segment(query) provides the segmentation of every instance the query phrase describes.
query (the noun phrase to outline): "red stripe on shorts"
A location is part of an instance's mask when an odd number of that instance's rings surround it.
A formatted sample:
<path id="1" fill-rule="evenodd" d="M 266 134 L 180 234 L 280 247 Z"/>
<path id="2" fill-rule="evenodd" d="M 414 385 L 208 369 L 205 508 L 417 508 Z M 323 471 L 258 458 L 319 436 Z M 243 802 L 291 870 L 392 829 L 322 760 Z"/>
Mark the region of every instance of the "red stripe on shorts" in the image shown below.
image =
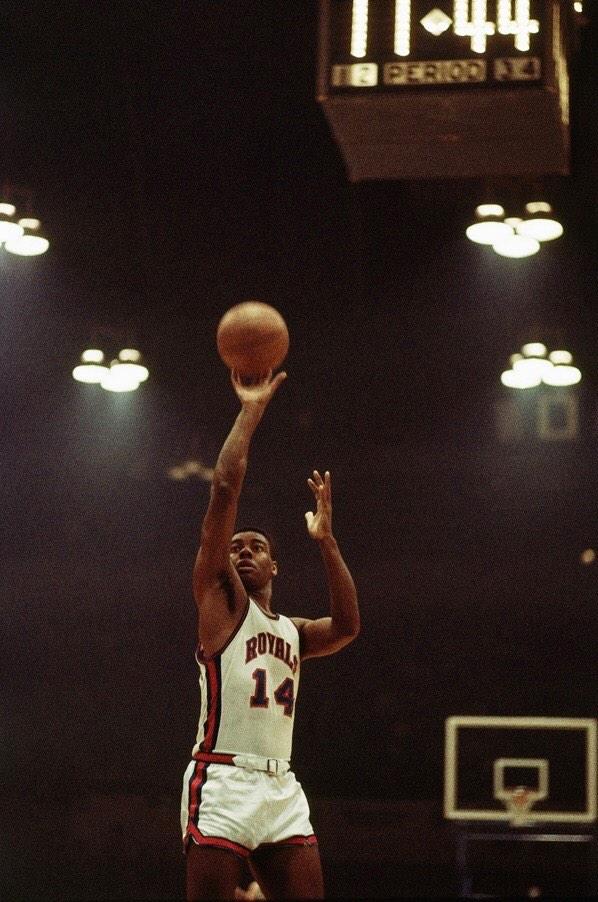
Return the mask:
<path id="1" fill-rule="evenodd" d="M 260 844 L 264 846 L 293 845 L 303 845 L 314 846 L 318 844 L 317 838 L 314 834 L 307 836 L 297 835 L 272 843 L 266 843 Z"/>
<path id="2" fill-rule="evenodd" d="M 227 849 L 244 858 L 250 857 L 250 850 L 243 846 L 232 841 L 220 837 L 204 836 L 193 823 L 189 823 L 186 838 L 191 837 L 196 844 L 204 846 L 208 846 Z"/>
<path id="3" fill-rule="evenodd" d="M 195 768 L 193 777 L 190 782 L 189 787 L 189 798 L 188 821 L 194 824 L 197 819 L 202 785 L 205 781 L 206 764 L 198 761 Z"/>

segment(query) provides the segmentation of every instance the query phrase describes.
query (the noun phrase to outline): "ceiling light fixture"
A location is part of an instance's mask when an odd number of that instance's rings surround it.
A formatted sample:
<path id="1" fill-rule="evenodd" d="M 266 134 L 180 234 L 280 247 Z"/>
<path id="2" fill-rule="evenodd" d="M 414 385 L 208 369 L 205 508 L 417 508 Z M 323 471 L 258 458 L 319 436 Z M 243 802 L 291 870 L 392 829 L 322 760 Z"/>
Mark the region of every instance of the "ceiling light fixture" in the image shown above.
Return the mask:
<path id="1" fill-rule="evenodd" d="M 148 379 L 149 371 L 142 361 L 142 355 L 137 349 L 125 348 L 119 352 L 118 358 L 112 360 L 109 367 L 104 363 L 105 357 L 103 351 L 98 349 L 88 349 L 82 353 L 79 364 L 72 371 L 73 378 L 77 381 L 89 384 L 98 384 L 107 391 L 116 392 L 127 392 L 136 390 L 140 384 Z"/>
<path id="2" fill-rule="evenodd" d="M 547 348 L 542 342 L 528 342 L 521 348 L 521 352 L 511 355 L 509 361 L 512 367 L 501 374 L 501 383 L 509 388 L 524 389 L 535 387 L 542 383 L 549 386 L 560 387 L 572 386 L 580 382 L 582 377 L 581 371 L 572 364 L 573 358 L 569 351 L 561 349 L 547 353 Z"/>
<path id="3" fill-rule="evenodd" d="M 494 250 L 499 256 L 517 259 L 531 256 L 539 252 L 542 242 L 555 240 L 563 234 L 563 225 L 554 217 L 551 205 L 545 201 L 529 201 L 524 208 L 524 216 L 507 216 L 502 205 L 494 202 L 480 204 L 475 209 L 476 221 L 466 228 L 466 236 L 475 243 L 492 246 Z"/>
<path id="4" fill-rule="evenodd" d="M 37 233 L 41 224 L 39 219 L 29 215 L 32 205 L 32 192 L 26 188 L 16 188 L 6 184 L 2 189 L 5 198 L 0 204 L 0 244 L 3 244 L 6 251 L 19 256 L 35 256 L 45 253 L 49 247 L 49 241 Z M 28 214 L 14 222 L 11 217 L 15 216 L 17 208 L 12 202 L 13 197 L 18 199 L 16 195 L 23 196 Z"/>

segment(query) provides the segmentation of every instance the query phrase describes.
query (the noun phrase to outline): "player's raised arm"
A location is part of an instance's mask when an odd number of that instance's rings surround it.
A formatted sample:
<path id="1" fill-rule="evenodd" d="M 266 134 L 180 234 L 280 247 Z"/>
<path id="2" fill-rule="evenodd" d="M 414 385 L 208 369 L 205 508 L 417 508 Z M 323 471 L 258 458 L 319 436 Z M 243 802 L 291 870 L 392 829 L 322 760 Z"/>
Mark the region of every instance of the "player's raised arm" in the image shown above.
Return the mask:
<path id="1" fill-rule="evenodd" d="M 219 454 L 212 481 L 209 505 L 202 524 L 200 546 L 196 559 L 193 577 L 193 587 L 203 629 L 211 633 L 218 630 L 218 618 L 222 615 L 224 603 L 230 617 L 247 596 L 236 572 L 229 561 L 230 543 L 234 531 L 238 502 L 247 466 L 248 453 L 253 434 L 277 388 L 286 377 L 286 373 L 280 372 L 273 378 L 271 372 L 246 383 L 234 371 L 230 378 L 241 403 L 241 408 Z"/>
<path id="2" fill-rule="evenodd" d="M 330 616 L 314 620 L 293 618 L 301 634 L 301 657 L 305 658 L 332 654 L 351 642 L 359 634 L 360 622 L 356 588 L 350 572 L 342 556 L 332 530 L 331 476 L 328 470 L 323 477 L 315 470 L 308 482 L 316 500 L 316 512 L 307 512 L 305 516 L 309 534 L 319 545 L 326 572 L 330 601 Z"/>

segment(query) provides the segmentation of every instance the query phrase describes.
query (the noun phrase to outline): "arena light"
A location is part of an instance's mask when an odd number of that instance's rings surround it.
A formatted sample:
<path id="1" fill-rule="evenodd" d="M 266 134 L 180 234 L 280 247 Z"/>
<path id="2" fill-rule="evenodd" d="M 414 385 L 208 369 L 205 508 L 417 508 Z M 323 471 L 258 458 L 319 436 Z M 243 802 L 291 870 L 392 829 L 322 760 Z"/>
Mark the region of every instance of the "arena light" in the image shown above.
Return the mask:
<path id="1" fill-rule="evenodd" d="M 130 392 L 138 389 L 140 382 L 131 372 L 125 364 L 124 365 L 117 359 L 112 361 L 109 370 L 102 378 L 100 383 L 101 387 L 107 391 L 118 393 Z"/>
<path id="2" fill-rule="evenodd" d="M 546 345 L 540 342 L 527 342 L 519 352 L 511 355 L 509 359 L 512 368 L 502 373 L 500 377 L 502 384 L 510 388 L 523 389 L 537 387 L 541 382 L 548 386 L 563 387 L 574 385 L 581 381 L 582 375 L 580 370 L 572 364 L 573 358 L 571 352 L 561 349 L 548 352 Z"/>
<path id="3" fill-rule="evenodd" d="M 49 247 L 49 241 L 41 236 L 22 234 L 5 242 L 5 249 L 13 254 L 21 256 L 36 256 L 45 253 Z"/>
<path id="4" fill-rule="evenodd" d="M 16 209 L 13 204 L 5 203 L 0 203 L 0 243 L 11 240 L 22 236 L 24 232 L 24 228 L 16 222 L 12 221 L 10 217 L 14 216 Z"/>
<path id="5" fill-rule="evenodd" d="M 511 369 L 503 372 L 501 375 L 501 380 L 502 384 L 510 388 L 521 389 L 525 389 L 538 386 L 542 380 L 538 374 L 524 372 Z"/>
<path id="6" fill-rule="evenodd" d="M 131 348 L 125 348 L 120 351 L 117 358 L 112 360 L 109 366 L 105 363 L 105 356 L 103 351 L 97 348 L 91 348 L 84 351 L 81 356 L 79 365 L 74 368 L 72 375 L 76 381 L 91 384 L 98 384 L 107 391 L 116 392 L 127 392 L 136 390 L 140 384 L 148 379 L 149 371 L 142 361 L 142 355 L 138 350 Z"/>
<path id="7" fill-rule="evenodd" d="M 138 383 L 146 381 L 149 376 L 149 370 L 143 365 L 141 353 L 137 349 L 128 348 L 120 351 L 118 357 L 118 366 L 120 374 L 129 373 L 132 379 L 136 379 Z"/>
<path id="8" fill-rule="evenodd" d="M 492 216 L 497 217 L 504 217 L 505 213 L 504 207 L 496 203 L 485 203 L 477 206 L 474 213 L 480 218 Z"/>
<path id="9" fill-rule="evenodd" d="M 563 234 L 563 227 L 553 215 L 551 205 L 545 201 L 531 201 L 525 204 L 524 215 L 507 216 L 502 205 L 495 202 L 487 202 L 480 204 L 475 208 L 476 222 L 466 228 L 466 236 L 475 243 L 491 245 L 499 256 L 514 258 L 523 258 L 534 255 L 539 251 L 541 243 L 554 240 Z"/>
<path id="10" fill-rule="evenodd" d="M 513 229 L 502 221 L 505 213 L 504 209 L 501 205 L 494 203 L 484 203 L 476 206 L 475 213 L 477 221 L 466 228 L 466 235 L 469 240 L 482 245 L 492 245 L 496 242 L 513 234 Z"/>
<path id="11" fill-rule="evenodd" d="M 5 242 L 5 249 L 11 253 L 22 256 L 35 256 L 45 253 L 49 247 L 49 241 L 41 236 L 36 234 L 30 234 L 30 232 L 38 230 L 41 224 L 39 219 L 31 217 L 26 217 L 18 220 L 18 225 L 21 230 L 21 234 Z M 25 232 L 25 228 L 31 231 Z"/>
<path id="12" fill-rule="evenodd" d="M 515 233 L 511 230 L 511 234 L 502 236 L 493 242 L 492 246 L 495 252 L 501 256 L 509 258 L 518 259 L 528 257 L 537 253 L 540 248 L 540 242 L 534 238 Z"/>
<path id="13" fill-rule="evenodd" d="M 22 186 L 16 186 L 4 185 L 2 190 L 4 196 L 0 206 L 0 244 L 4 244 L 5 250 L 19 256 L 35 256 L 45 253 L 49 247 L 49 241 L 37 233 L 41 225 L 40 220 L 31 215 L 33 208 L 33 195 L 30 189 Z M 15 222 L 12 218 L 16 215 L 17 207 L 12 201 L 23 202 L 26 214 Z"/>
<path id="14" fill-rule="evenodd" d="M 492 220 L 488 220 L 483 222 L 475 223 L 467 227 L 466 232 L 466 236 L 472 241 L 479 244 L 491 246 L 501 240 L 507 239 L 514 234 L 513 229 L 508 225 L 503 222 Z"/>
<path id="15" fill-rule="evenodd" d="M 559 364 L 551 367 L 551 370 L 542 374 L 542 381 L 546 384 L 552 386 L 570 386 L 580 383 L 582 376 L 581 372 L 576 366 L 565 364 Z"/>
<path id="16" fill-rule="evenodd" d="M 99 364 L 103 363 L 104 359 L 104 354 L 102 350 L 96 349 L 88 349 L 83 352 L 81 356 L 82 362 L 87 363 L 92 363 Z"/>
<path id="17" fill-rule="evenodd" d="M 108 367 L 103 365 L 104 355 L 101 350 L 93 349 L 88 349 L 81 354 L 81 363 L 74 368 L 72 372 L 73 378 L 77 381 L 88 384 L 99 384 L 108 371 Z"/>
<path id="18" fill-rule="evenodd" d="M 554 240 L 560 237 L 563 233 L 563 226 L 552 214 L 552 206 L 546 202 L 537 201 L 526 203 L 525 209 L 528 216 L 519 223 L 516 228 L 519 234 L 531 237 L 541 242 Z"/>
<path id="19" fill-rule="evenodd" d="M 552 363 L 548 360 L 544 358 L 528 357 L 514 362 L 512 368 L 514 372 L 532 376 L 537 376 L 539 380 L 543 380 L 546 373 L 554 368 Z"/>
<path id="20" fill-rule="evenodd" d="M 522 346 L 521 351 L 522 355 L 526 357 L 546 357 L 547 352 L 547 348 L 542 342 L 528 342 Z"/>
<path id="21" fill-rule="evenodd" d="M 573 359 L 572 355 L 569 351 L 563 350 L 553 350 L 548 356 L 550 360 L 553 364 L 571 364 Z"/>

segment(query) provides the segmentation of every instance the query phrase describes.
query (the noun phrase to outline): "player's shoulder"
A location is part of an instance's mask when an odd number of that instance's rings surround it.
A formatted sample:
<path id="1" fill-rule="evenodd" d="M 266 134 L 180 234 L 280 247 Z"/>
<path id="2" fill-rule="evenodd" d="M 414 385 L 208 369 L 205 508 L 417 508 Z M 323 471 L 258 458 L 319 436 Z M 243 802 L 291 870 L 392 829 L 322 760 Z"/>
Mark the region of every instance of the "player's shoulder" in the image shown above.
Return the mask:
<path id="1" fill-rule="evenodd" d="M 306 624 L 310 622 L 308 618 L 293 616 L 286 618 L 295 626 L 300 634 Z"/>

